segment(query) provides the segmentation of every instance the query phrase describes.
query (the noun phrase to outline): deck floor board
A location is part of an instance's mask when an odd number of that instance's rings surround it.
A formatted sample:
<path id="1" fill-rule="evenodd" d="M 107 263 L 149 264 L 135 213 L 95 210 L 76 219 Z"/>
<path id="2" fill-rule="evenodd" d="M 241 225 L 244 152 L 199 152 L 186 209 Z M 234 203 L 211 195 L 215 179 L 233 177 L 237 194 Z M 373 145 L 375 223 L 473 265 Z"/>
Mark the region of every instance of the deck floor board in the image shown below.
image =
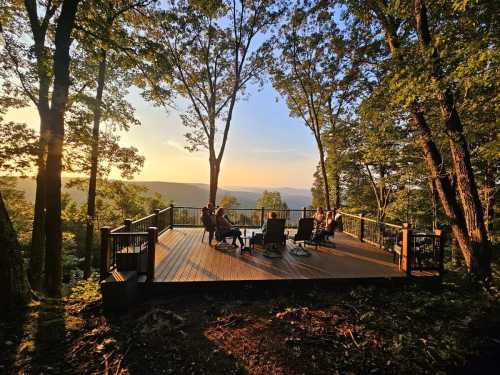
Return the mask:
<path id="1" fill-rule="evenodd" d="M 367 244 L 341 233 L 335 234 L 335 248 L 320 247 L 316 250 L 310 246 L 311 257 L 296 257 L 290 253 L 290 249 L 295 245 L 289 240 L 286 249 L 283 249 L 283 258 L 270 259 L 263 256 L 263 249 L 257 247 L 251 254 L 247 253 L 241 254 L 239 248 L 225 251 L 220 251 L 208 245 L 208 234 L 202 243 L 203 228 L 174 228 L 162 234 L 157 245 L 156 254 L 155 282 L 225 281 L 242 280 L 286 280 L 309 279 L 364 278 L 406 277 L 392 261 L 392 255 Z"/>

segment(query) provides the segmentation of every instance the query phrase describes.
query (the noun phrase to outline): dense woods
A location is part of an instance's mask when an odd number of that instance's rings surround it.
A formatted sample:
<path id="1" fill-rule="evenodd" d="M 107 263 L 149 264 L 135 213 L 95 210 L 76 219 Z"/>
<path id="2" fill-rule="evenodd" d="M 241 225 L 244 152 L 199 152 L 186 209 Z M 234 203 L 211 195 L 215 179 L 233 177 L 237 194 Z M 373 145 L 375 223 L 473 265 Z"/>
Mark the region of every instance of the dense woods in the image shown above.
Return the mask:
<path id="1" fill-rule="evenodd" d="M 129 100 L 130 89 L 137 90 L 150 105 L 178 113 L 186 130 L 186 149 L 208 151 L 209 187 L 207 201 L 230 209 L 241 206 L 233 195 L 218 196 L 219 178 L 239 101 L 250 100 L 248 89 L 271 85 L 292 116 L 308 127 L 317 147 L 317 169 L 311 178 L 312 205 L 366 216 L 378 221 L 397 224 L 408 223 L 417 230 L 443 228 L 448 236 L 447 247 L 460 250 L 467 276 L 478 285 L 492 285 L 492 260 L 498 256 L 498 197 L 500 150 L 498 119 L 500 70 L 499 23 L 500 5 L 499 1 L 426 0 L 402 1 L 358 1 L 176 0 L 161 2 L 150 0 L 98 0 L 24 1 L 0 0 L 0 173 L 0 249 L 0 295 L 3 311 L 29 302 L 33 296 L 60 298 L 76 281 L 89 278 L 99 265 L 98 238 L 100 226 L 121 224 L 125 218 L 134 219 L 171 204 L 170 198 L 125 181 L 109 179 L 112 171 L 118 171 L 124 180 L 131 179 L 142 169 L 145 160 L 138 148 L 122 146 L 119 133 L 141 125 Z M 22 123 L 3 121 L 7 111 L 33 107 L 38 115 L 39 128 L 35 130 Z M 29 203 L 12 176 L 36 176 L 35 203 Z M 67 184 L 82 191 L 87 198 L 83 204 L 62 193 L 61 177 L 65 172 L 80 176 Z M 255 207 L 289 208 L 278 191 L 263 191 Z"/>

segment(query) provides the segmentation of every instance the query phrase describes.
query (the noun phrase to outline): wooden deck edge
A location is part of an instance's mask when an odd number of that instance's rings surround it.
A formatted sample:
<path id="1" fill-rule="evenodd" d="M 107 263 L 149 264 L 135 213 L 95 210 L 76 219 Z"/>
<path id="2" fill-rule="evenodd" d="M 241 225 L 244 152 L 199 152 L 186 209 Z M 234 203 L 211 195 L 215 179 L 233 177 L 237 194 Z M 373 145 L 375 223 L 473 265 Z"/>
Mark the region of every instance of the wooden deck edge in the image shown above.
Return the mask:
<path id="1" fill-rule="evenodd" d="M 164 297 L 182 294 L 241 292 L 248 293 L 257 293 L 261 294 L 264 291 L 306 291 L 316 287 L 323 288 L 350 287 L 374 285 L 381 286 L 397 286 L 408 285 L 417 281 L 413 278 L 402 276 L 390 276 L 385 277 L 340 278 L 312 279 L 294 279 L 272 280 L 237 280 L 203 281 L 163 282 L 155 282 L 148 284 L 143 284 L 141 294 L 149 298 L 154 297 Z"/>

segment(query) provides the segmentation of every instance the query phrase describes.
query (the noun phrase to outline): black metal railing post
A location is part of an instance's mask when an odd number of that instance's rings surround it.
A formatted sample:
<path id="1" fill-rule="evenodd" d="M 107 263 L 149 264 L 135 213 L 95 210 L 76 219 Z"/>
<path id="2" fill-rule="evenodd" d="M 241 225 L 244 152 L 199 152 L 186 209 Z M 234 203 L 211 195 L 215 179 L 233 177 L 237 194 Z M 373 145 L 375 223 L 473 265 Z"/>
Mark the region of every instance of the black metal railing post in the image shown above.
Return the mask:
<path id="1" fill-rule="evenodd" d="M 365 224 L 364 215 L 362 212 L 359 216 L 360 220 L 360 225 L 359 223 L 360 228 L 359 229 L 359 239 L 362 243 L 363 242 L 365 229 Z"/>
<path id="2" fill-rule="evenodd" d="M 174 205 L 172 204 L 170 204 L 170 228 L 173 228 L 174 226 Z"/>
<path id="3" fill-rule="evenodd" d="M 154 211 L 153 211 L 155 216 L 153 222 L 155 227 L 158 228 L 158 232 L 159 231 L 163 229 L 160 225 L 160 209 L 154 209 Z"/>

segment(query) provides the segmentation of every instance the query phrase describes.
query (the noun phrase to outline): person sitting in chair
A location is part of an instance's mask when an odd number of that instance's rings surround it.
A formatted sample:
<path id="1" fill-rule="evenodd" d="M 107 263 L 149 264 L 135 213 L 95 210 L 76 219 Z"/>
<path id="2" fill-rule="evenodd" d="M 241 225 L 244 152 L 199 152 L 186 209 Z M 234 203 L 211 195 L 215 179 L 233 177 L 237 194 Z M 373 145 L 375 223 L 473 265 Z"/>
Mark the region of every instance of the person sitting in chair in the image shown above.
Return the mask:
<path id="1" fill-rule="evenodd" d="M 255 233 L 252 239 L 251 240 L 251 244 L 261 244 L 263 241 L 263 239 L 267 229 L 267 224 L 269 219 L 276 219 L 277 217 L 277 213 L 273 211 L 272 211 L 268 213 L 268 217 L 266 221 L 263 224 L 261 228 L 262 233 Z"/>
<path id="2" fill-rule="evenodd" d="M 201 222 L 202 222 L 205 229 L 209 234 L 209 244 L 211 247 L 214 234 L 216 228 L 215 223 L 215 218 L 213 214 L 213 213 L 208 206 L 206 206 L 202 208 Z"/>
<path id="3" fill-rule="evenodd" d="M 314 228 L 312 241 L 317 242 L 321 241 L 322 237 L 324 236 L 324 232 L 326 229 L 324 212 L 322 207 L 318 207 L 313 217 L 314 221 Z"/>
<path id="4" fill-rule="evenodd" d="M 318 242 L 324 241 L 328 240 L 328 237 L 333 236 L 334 236 L 336 223 L 334 218 L 334 214 L 333 211 L 328 211 L 326 217 L 325 223 L 323 224 L 326 224 L 319 232 L 315 233 L 313 240 L 313 241 Z"/>
<path id="5" fill-rule="evenodd" d="M 233 226 L 224 216 L 224 208 L 221 207 L 216 210 L 215 216 L 216 222 L 217 231 L 218 229 L 223 237 L 233 237 L 232 245 L 235 245 L 237 239 L 238 239 L 242 248 L 244 248 L 244 244 L 243 240 L 241 236 L 242 234 L 239 228 Z"/>

